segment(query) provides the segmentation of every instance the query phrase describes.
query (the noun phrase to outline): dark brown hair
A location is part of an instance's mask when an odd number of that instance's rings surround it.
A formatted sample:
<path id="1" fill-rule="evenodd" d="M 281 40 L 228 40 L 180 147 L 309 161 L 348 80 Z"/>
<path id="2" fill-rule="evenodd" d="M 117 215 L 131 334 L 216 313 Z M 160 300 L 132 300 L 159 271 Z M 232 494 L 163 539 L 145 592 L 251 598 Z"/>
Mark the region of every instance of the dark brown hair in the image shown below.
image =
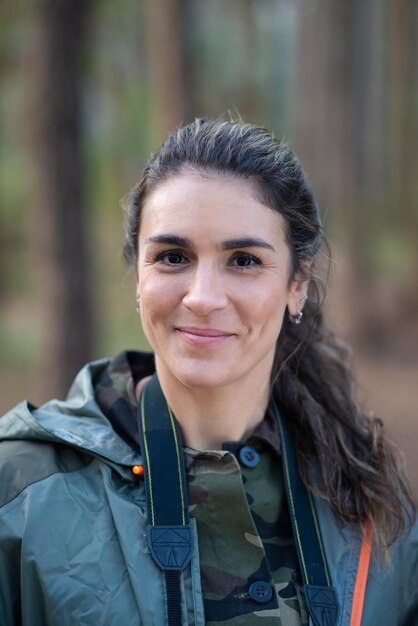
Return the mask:
<path id="1" fill-rule="evenodd" d="M 296 326 L 286 314 L 277 344 L 275 361 L 272 373 L 272 392 L 285 416 L 295 445 L 299 471 L 306 485 L 326 500 L 339 520 L 359 527 L 367 517 L 372 525 L 377 544 L 383 551 L 411 525 L 415 515 L 414 501 L 396 450 L 386 437 L 382 422 L 363 413 L 354 399 L 353 382 L 347 351 L 325 326 L 321 310 L 325 289 L 328 254 L 317 205 L 299 161 L 292 151 L 263 128 L 240 122 L 198 119 L 172 133 L 146 167 L 141 178 L 129 195 L 126 204 L 126 234 L 124 248 L 125 261 L 133 265 L 137 262 L 139 229 L 144 201 L 158 184 L 186 169 L 202 173 L 236 177 L 251 182 L 265 204 L 282 215 L 285 221 L 292 262 L 292 277 L 309 278 L 309 298 L 304 309 L 303 323 Z M 312 479 L 312 458 L 319 460 L 319 475 Z"/>

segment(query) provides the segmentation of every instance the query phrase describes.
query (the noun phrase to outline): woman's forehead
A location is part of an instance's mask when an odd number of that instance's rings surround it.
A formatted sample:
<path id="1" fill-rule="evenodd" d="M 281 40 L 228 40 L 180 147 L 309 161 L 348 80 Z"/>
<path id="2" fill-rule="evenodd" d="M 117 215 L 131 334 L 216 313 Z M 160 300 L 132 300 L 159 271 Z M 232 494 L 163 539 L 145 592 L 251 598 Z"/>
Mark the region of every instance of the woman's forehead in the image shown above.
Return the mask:
<path id="1" fill-rule="evenodd" d="M 261 200 L 254 183 L 239 178 L 217 174 L 203 175 L 193 172 L 185 172 L 168 178 L 155 187 L 145 201 L 141 218 L 141 231 L 151 228 L 176 228 L 190 226 L 205 228 L 217 227 L 220 231 L 229 228 L 235 231 L 239 229 L 242 235 L 248 235 L 249 231 L 275 231 L 284 229 L 284 221 L 280 214 L 264 204 Z"/>

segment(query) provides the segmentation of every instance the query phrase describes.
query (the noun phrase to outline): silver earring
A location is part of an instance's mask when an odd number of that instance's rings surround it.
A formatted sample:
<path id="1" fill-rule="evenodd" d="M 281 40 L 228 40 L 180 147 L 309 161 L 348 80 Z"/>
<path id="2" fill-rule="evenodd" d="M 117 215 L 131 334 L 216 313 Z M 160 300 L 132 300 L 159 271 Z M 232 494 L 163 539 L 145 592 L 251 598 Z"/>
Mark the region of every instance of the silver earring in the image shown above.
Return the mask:
<path id="1" fill-rule="evenodd" d="M 301 323 L 303 315 L 303 313 L 304 312 L 300 311 L 295 315 L 291 315 L 290 313 L 288 314 L 290 322 L 296 325 L 298 325 Z"/>
<path id="2" fill-rule="evenodd" d="M 140 300 L 140 296 L 137 297 L 136 306 L 136 313 L 139 313 L 140 311 L 140 303 L 139 305 Z"/>
<path id="3" fill-rule="evenodd" d="M 300 308 L 296 315 L 288 314 L 289 316 L 289 320 L 294 324 L 299 325 L 302 321 L 303 316 L 303 312 L 302 310 L 304 305 L 308 298 L 307 294 L 299 301 Z"/>

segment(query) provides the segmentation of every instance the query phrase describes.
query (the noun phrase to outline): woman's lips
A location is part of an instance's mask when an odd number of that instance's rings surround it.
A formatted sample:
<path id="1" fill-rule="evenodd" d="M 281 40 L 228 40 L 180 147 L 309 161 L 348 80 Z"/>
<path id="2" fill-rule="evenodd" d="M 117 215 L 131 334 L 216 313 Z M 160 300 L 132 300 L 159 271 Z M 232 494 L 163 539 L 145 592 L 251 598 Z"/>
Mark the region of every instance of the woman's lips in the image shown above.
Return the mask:
<path id="1" fill-rule="evenodd" d="M 203 329 L 190 327 L 179 327 L 175 329 L 187 343 L 197 346 L 210 346 L 222 344 L 230 338 L 234 336 L 234 334 L 220 329 L 206 328 Z"/>

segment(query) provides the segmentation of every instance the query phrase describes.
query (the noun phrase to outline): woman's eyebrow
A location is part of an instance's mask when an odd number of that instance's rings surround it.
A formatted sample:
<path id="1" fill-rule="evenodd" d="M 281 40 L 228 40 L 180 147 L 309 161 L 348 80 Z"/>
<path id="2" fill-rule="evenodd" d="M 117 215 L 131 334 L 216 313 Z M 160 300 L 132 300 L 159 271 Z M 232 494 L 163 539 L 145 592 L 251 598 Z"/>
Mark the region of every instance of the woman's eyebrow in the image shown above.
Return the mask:
<path id="1" fill-rule="evenodd" d="M 221 244 L 221 248 L 225 250 L 230 250 L 239 248 L 258 247 L 270 249 L 275 251 L 274 247 L 270 244 L 264 240 L 259 238 L 246 237 L 244 238 L 239 238 L 225 241 Z"/>
<path id="2" fill-rule="evenodd" d="M 242 237 L 225 241 L 220 244 L 220 248 L 223 250 L 231 250 L 235 249 L 256 247 L 268 249 L 275 251 L 274 247 L 266 241 L 260 238 L 246 237 Z M 151 236 L 146 239 L 145 243 L 152 243 L 173 245 L 185 248 L 193 248 L 193 243 L 191 239 L 173 234 L 167 234 L 164 233 Z"/>
<path id="3" fill-rule="evenodd" d="M 188 238 L 172 234 L 161 234 L 157 235 L 151 236 L 146 239 L 145 243 L 154 243 L 174 245 L 181 247 L 188 248 L 192 248 L 192 241 Z"/>

